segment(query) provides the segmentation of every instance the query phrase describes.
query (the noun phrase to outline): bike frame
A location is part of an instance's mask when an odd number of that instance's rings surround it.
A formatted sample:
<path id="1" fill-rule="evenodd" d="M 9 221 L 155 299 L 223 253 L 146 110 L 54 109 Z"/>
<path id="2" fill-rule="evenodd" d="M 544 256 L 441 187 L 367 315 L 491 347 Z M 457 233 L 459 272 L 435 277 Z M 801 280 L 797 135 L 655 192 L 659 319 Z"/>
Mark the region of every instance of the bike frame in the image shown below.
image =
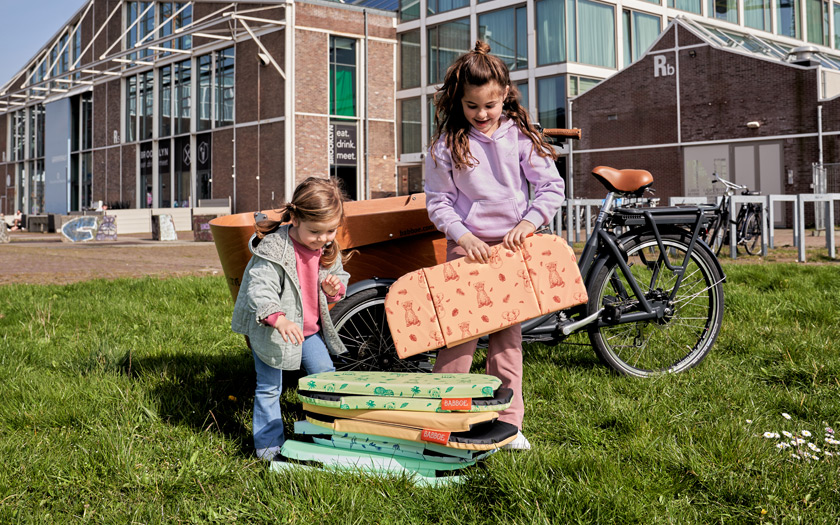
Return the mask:
<path id="1" fill-rule="evenodd" d="M 689 260 L 695 249 L 710 249 L 701 242 L 700 233 L 708 218 L 703 207 L 625 208 L 616 206 L 617 193 L 609 191 L 599 212 L 591 235 L 586 243 L 578 264 L 584 283 L 589 291 L 594 269 L 601 258 L 610 257 L 617 261 L 619 267 L 640 307 L 640 311 L 622 315 L 619 324 L 659 319 L 666 315 L 665 307 L 651 303 L 632 273 L 625 254 L 620 245 L 629 238 L 649 232 L 653 234 L 661 253 L 665 251 L 661 229 L 669 231 L 676 226 L 692 234 L 683 264 L 676 266 L 664 259 L 665 266 L 677 276 L 676 284 L 671 293 L 670 300 L 675 297 L 684 276 Z M 539 341 L 539 336 L 551 335 L 555 338 L 564 338 L 595 322 L 602 326 L 613 324 L 601 319 L 604 307 L 585 317 L 586 304 L 563 311 L 564 320 L 556 321 L 558 314 L 549 314 L 523 324 L 523 338 Z M 617 237 L 606 224 L 609 219 L 622 225 L 633 227 L 629 232 Z M 580 317 L 575 320 L 566 317 L 566 313 Z"/>

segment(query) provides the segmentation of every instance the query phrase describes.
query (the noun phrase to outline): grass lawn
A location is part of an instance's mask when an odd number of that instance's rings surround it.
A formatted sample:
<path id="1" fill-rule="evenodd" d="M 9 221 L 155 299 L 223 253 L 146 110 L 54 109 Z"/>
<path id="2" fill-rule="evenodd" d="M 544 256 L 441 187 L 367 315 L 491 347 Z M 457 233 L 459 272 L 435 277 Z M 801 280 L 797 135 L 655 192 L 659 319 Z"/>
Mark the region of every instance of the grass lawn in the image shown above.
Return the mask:
<path id="1" fill-rule="evenodd" d="M 253 458 L 250 430 L 254 370 L 242 338 L 228 329 L 232 305 L 223 277 L 94 281 L 64 286 L 5 285 L 0 291 L 0 523 L 39 522 L 169 523 L 174 522 L 387 523 L 708 523 L 712 522 L 837 523 L 840 515 L 840 455 L 840 446 L 824 441 L 825 427 L 840 428 L 840 272 L 835 265 L 727 264 L 726 307 L 723 330 L 711 354 L 700 366 L 682 374 L 646 380 L 618 377 L 601 365 L 583 339 L 558 347 L 525 346 L 525 431 L 535 448 L 527 453 L 500 452 L 467 473 L 464 484 L 443 488 L 417 488 L 405 480 L 309 472 L 274 473 Z M 804 438 L 798 449 L 820 459 L 804 459 L 774 445 L 786 440 L 784 431 Z M 300 415 L 292 389 L 285 394 L 288 425 Z M 483 371 L 483 360 L 477 357 L 475 371 Z"/>

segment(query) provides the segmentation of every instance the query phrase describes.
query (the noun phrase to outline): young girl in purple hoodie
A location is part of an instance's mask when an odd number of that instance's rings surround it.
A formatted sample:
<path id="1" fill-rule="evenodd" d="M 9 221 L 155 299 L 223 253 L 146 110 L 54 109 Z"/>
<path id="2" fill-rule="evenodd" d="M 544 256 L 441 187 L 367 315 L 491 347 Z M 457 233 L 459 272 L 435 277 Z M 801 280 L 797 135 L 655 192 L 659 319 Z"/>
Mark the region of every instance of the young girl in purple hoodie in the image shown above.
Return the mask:
<path id="1" fill-rule="evenodd" d="M 478 40 L 473 50 L 461 56 L 449 67 L 444 80 L 435 97 L 435 132 L 425 166 L 425 189 L 427 208 L 431 221 L 447 238 L 447 261 L 466 256 L 484 263 L 489 262 L 490 246 L 500 243 L 510 250 L 518 249 L 526 237 L 551 221 L 564 200 L 564 183 L 554 163 L 556 153 L 531 123 L 527 111 L 519 102 L 519 93 L 510 81 L 508 69 L 498 57 L 489 54 L 490 46 Z M 517 324 L 490 335 L 485 372 L 500 378 L 503 386 L 514 390 L 511 408 L 501 412 L 499 420 L 516 425 L 520 430 L 515 440 L 504 448 L 528 450 L 531 445 L 521 432 L 523 419 L 521 326 Z M 469 373 L 477 340 L 439 351 L 433 372 L 444 373 Z M 535 196 L 529 201 L 529 184 Z"/>

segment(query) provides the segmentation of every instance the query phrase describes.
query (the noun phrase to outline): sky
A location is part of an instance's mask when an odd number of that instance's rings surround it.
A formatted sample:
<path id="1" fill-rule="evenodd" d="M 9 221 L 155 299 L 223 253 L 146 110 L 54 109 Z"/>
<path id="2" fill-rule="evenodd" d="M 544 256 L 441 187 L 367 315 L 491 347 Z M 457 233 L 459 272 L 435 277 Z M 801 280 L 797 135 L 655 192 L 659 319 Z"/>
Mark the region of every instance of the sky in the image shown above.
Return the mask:
<path id="1" fill-rule="evenodd" d="M 74 14 L 86 4 L 86 0 L 0 0 L 0 86 L 4 85 L 20 70 L 25 67 L 27 63 L 68 20 Z"/>

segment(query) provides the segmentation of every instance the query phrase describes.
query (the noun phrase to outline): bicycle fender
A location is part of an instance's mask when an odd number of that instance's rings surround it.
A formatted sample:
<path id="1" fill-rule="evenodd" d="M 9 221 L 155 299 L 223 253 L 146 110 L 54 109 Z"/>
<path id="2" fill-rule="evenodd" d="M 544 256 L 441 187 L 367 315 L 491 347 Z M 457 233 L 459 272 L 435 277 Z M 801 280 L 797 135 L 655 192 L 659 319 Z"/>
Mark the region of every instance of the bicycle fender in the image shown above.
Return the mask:
<path id="1" fill-rule="evenodd" d="M 386 290 L 397 280 L 393 279 L 377 278 L 370 279 L 367 279 L 355 282 L 348 287 L 344 297 L 349 297 L 362 291 L 375 288 L 381 288 Z"/>

